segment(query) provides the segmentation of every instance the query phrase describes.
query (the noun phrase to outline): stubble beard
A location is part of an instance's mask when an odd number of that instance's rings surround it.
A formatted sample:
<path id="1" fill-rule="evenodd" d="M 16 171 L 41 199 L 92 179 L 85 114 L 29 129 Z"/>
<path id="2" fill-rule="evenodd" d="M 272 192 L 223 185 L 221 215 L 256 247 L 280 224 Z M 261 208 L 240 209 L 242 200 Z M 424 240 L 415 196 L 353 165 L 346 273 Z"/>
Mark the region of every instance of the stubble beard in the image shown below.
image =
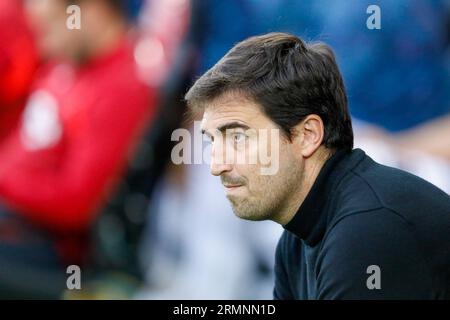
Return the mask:
<path id="1" fill-rule="evenodd" d="M 231 204 L 234 214 L 238 217 L 242 219 L 254 221 L 273 220 L 277 217 L 285 203 L 291 188 L 289 183 L 279 186 L 274 185 L 269 181 L 261 184 L 268 188 L 262 191 L 260 197 L 254 197 L 251 195 L 244 197 L 229 195 L 227 197 Z"/>
<path id="2" fill-rule="evenodd" d="M 271 220 L 277 221 L 280 217 L 280 214 L 284 212 L 289 204 L 292 194 L 301 187 L 301 181 L 302 173 L 300 168 L 291 166 L 282 173 L 282 177 L 277 178 L 266 176 L 256 181 L 255 186 L 261 186 L 264 188 L 254 192 L 249 188 L 249 184 L 247 184 L 249 194 L 245 197 L 234 195 L 226 195 L 231 204 L 234 214 L 238 217 L 242 219 L 254 221 Z"/>

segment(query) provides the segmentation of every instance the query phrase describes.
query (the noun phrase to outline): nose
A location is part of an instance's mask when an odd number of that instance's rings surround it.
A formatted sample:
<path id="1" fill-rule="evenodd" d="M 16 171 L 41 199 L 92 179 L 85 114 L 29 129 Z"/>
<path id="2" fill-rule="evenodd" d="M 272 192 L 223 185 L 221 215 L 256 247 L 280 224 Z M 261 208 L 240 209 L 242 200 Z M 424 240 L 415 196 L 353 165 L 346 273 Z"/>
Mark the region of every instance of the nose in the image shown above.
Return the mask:
<path id="1" fill-rule="evenodd" d="M 210 170 L 212 175 L 216 176 L 220 176 L 222 174 L 226 172 L 230 172 L 232 170 L 232 166 L 229 164 L 218 164 L 213 161 L 212 160 Z"/>
<path id="2" fill-rule="evenodd" d="M 213 146 L 211 154 L 211 163 L 210 168 L 211 174 L 215 176 L 219 176 L 224 173 L 232 171 L 233 167 L 231 163 L 227 163 L 224 156 L 222 152 L 218 151 L 217 152 Z"/>

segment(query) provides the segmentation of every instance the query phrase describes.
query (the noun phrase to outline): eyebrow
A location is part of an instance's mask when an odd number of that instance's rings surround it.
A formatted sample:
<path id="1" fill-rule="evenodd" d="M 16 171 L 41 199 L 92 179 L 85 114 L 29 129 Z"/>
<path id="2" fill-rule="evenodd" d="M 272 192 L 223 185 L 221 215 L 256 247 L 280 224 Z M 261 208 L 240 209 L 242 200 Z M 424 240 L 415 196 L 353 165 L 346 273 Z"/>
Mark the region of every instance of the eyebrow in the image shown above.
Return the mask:
<path id="1" fill-rule="evenodd" d="M 232 129 L 241 128 L 245 130 L 251 129 L 250 128 L 250 127 L 242 123 L 235 121 L 233 122 L 226 123 L 218 127 L 217 130 L 223 133 L 227 130 Z M 203 128 L 201 131 L 202 134 L 206 134 L 209 135 Z"/>

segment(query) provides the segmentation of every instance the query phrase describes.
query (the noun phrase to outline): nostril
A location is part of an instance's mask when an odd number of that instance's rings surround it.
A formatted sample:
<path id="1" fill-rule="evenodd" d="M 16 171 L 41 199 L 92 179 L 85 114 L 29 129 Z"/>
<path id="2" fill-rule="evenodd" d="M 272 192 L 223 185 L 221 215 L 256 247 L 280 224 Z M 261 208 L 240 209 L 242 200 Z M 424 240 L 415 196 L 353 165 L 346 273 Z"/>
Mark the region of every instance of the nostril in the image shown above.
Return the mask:
<path id="1" fill-rule="evenodd" d="M 211 174 L 215 176 L 219 176 L 225 172 L 228 172 L 232 170 L 232 166 L 228 164 L 220 164 L 212 162 L 210 168 Z"/>

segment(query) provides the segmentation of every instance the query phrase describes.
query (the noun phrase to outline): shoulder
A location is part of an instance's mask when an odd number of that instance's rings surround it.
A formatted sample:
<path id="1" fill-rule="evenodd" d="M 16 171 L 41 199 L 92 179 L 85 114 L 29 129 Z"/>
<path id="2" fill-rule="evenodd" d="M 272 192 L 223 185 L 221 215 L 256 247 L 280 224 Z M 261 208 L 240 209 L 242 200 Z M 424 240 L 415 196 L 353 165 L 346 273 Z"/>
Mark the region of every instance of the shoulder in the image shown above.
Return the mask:
<path id="1" fill-rule="evenodd" d="M 317 273 L 319 292 L 319 297 L 326 298 L 390 298 L 425 297 L 431 286 L 431 274 L 425 258 L 411 225 L 401 216 L 394 211 L 384 208 L 378 208 L 361 212 L 356 212 L 342 217 L 332 225 L 326 234 L 319 255 Z M 369 290 L 367 286 L 368 273 L 375 268 L 381 272 L 383 281 L 381 290 Z"/>
<path id="2" fill-rule="evenodd" d="M 450 206 L 450 196 L 435 186 L 419 177 L 401 170 L 382 165 L 365 156 L 363 160 L 353 167 L 339 183 L 332 196 L 335 210 L 334 219 L 339 219 L 353 212 L 371 212 L 379 208 L 385 208 L 394 212 L 412 224 L 416 224 L 424 219 L 429 222 L 440 221 L 445 224 L 449 222 Z M 376 220 L 376 216 L 371 215 L 367 218 Z"/>
<path id="3" fill-rule="evenodd" d="M 405 208 L 405 204 L 411 204 L 430 205 L 442 208 L 446 208 L 450 213 L 450 196 L 436 186 L 425 180 L 415 175 L 397 168 L 386 166 L 378 163 L 367 156 L 356 167 L 351 170 L 351 175 L 363 185 L 377 198 L 379 203 L 394 210 L 399 211 L 399 207 Z"/>
<path id="4" fill-rule="evenodd" d="M 365 248 L 369 247 L 373 249 L 379 246 L 383 247 L 388 245 L 392 247 L 392 242 L 401 238 L 414 239 L 414 230 L 409 222 L 403 216 L 396 212 L 387 208 L 381 207 L 374 208 L 343 214 L 332 221 L 325 235 L 323 245 L 324 249 L 331 245 L 331 248 L 342 250 L 351 249 L 355 250 L 359 247 Z"/>

